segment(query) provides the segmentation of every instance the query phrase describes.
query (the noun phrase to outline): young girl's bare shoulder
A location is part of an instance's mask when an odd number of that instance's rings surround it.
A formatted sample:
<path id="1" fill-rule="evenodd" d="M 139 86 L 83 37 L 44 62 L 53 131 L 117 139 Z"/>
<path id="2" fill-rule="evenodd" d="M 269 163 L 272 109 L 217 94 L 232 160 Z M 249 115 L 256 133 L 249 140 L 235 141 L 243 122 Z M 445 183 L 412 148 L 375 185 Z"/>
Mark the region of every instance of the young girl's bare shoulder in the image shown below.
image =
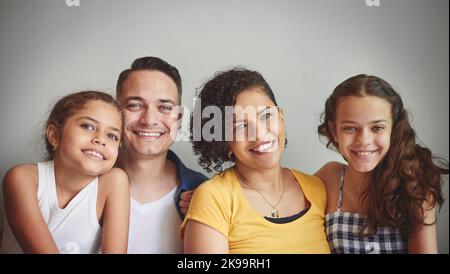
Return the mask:
<path id="1" fill-rule="evenodd" d="M 339 162 L 333 161 L 334 162 L 329 162 L 320 168 L 315 174 L 317 176 L 322 179 L 322 180 L 326 186 L 328 188 L 334 184 L 340 177 L 342 170 L 345 166 L 345 164 Z"/>
<path id="2" fill-rule="evenodd" d="M 99 188 L 100 188 L 107 193 L 108 192 L 114 189 L 127 189 L 129 186 L 128 176 L 127 176 L 126 172 L 119 168 L 112 168 L 111 170 L 104 174 L 100 176 L 99 177 Z"/>
<path id="3" fill-rule="evenodd" d="M 17 165 L 9 169 L 5 175 L 3 181 L 3 187 L 5 192 L 18 191 L 22 192 L 25 191 L 32 191 L 37 192 L 38 184 L 38 169 L 37 164 L 20 164 L 22 165 Z"/>

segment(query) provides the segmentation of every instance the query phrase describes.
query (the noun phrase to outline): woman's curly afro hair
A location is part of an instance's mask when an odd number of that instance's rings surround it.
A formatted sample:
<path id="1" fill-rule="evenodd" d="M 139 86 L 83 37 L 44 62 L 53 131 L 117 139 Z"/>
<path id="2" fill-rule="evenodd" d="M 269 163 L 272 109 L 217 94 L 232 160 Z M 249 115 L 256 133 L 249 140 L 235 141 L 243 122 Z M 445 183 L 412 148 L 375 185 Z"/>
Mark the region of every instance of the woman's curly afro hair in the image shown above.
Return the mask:
<path id="1" fill-rule="evenodd" d="M 275 97 L 271 88 L 259 72 L 237 67 L 229 70 L 216 73 L 212 79 L 208 81 L 203 85 L 196 101 L 193 113 L 190 120 L 191 140 L 193 144 L 193 150 L 195 155 L 200 155 L 199 159 L 199 163 L 207 172 L 211 172 L 213 168 L 217 172 L 223 171 L 223 164 L 228 161 L 234 161 L 233 156 L 229 155 L 229 146 L 227 141 L 225 141 L 225 131 L 230 129 L 221 130 L 221 140 L 205 140 L 202 131 L 204 125 L 213 118 L 196 117 L 196 115 L 202 115 L 204 109 L 209 106 L 215 106 L 219 107 L 222 113 L 222 125 L 226 125 L 225 120 L 225 106 L 235 106 L 237 96 L 242 92 L 251 88 L 259 87 L 277 106 Z M 195 122 L 195 119 L 202 120 L 198 126 Z"/>

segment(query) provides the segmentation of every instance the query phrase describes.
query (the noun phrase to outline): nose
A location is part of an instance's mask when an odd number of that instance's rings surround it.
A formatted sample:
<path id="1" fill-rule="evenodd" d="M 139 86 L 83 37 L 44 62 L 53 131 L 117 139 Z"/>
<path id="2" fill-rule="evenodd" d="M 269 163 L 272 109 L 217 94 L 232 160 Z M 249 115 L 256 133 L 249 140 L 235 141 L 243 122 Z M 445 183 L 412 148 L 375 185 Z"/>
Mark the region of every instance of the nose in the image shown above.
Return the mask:
<path id="1" fill-rule="evenodd" d="M 141 116 L 139 118 L 139 124 L 144 125 L 154 125 L 158 124 L 158 119 L 159 121 L 158 115 L 158 111 L 151 107 L 149 107 L 144 111 L 143 111 Z"/>
<path id="2" fill-rule="evenodd" d="M 371 131 L 368 129 L 363 129 L 359 131 L 356 136 L 356 143 L 359 145 L 367 145 L 371 144 L 373 137 Z"/>
<path id="3" fill-rule="evenodd" d="M 105 139 L 102 135 L 101 133 L 97 133 L 92 140 L 92 143 L 98 145 L 105 146 L 106 144 Z"/>

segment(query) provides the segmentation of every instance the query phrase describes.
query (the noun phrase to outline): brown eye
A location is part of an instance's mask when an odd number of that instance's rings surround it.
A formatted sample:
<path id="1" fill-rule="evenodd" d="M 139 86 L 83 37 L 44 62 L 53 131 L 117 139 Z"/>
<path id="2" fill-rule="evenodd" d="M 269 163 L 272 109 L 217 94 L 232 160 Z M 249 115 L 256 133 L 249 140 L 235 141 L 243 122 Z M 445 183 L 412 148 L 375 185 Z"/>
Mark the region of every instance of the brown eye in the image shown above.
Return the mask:
<path id="1" fill-rule="evenodd" d="M 120 139 L 114 134 L 111 133 L 107 135 L 108 137 L 109 138 L 115 141 L 118 141 Z"/>
<path id="2" fill-rule="evenodd" d="M 81 128 L 92 131 L 95 131 L 95 127 L 93 125 L 85 123 L 84 123 L 80 125 Z"/>
<path id="3" fill-rule="evenodd" d="M 144 108 L 145 107 L 141 104 L 135 103 L 130 103 L 126 105 L 126 108 L 131 111 L 138 111 Z"/>
<path id="4" fill-rule="evenodd" d="M 356 127 L 347 126 L 349 127 L 345 127 L 342 129 L 346 132 L 347 132 L 351 133 L 356 132 Z"/>
<path id="5" fill-rule="evenodd" d="M 169 105 L 161 105 L 159 108 L 160 111 L 166 113 L 172 111 L 173 107 Z"/>
<path id="6" fill-rule="evenodd" d="M 372 131 L 375 132 L 379 132 L 384 130 L 384 127 L 380 126 L 376 126 L 372 128 Z"/>

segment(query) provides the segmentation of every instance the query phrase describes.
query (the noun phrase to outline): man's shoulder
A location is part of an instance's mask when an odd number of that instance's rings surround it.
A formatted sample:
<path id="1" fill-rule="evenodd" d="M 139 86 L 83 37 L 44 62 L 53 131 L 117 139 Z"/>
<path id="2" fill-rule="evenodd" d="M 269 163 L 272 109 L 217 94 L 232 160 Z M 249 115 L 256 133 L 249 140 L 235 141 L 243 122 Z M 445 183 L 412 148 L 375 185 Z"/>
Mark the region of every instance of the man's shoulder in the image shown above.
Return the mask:
<path id="1" fill-rule="evenodd" d="M 178 175 L 182 184 L 190 185 L 188 187 L 188 188 L 192 188 L 207 180 L 209 178 L 200 172 L 194 170 L 186 166 L 178 156 L 173 151 L 169 150 L 168 155 L 168 159 L 175 163 L 175 164 L 177 168 Z"/>
<path id="2" fill-rule="evenodd" d="M 184 167 L 184 171 L 179 173 L 180 179 L 183 183 L 184 182 L 188 183 L 192 185 L 193 184 L 194 186 L 192 187 L 195 187 L 202 183 L 203 182 L 209 179 L 209 178 L 200 172 L 194 170 L 185 166 Z"/>

